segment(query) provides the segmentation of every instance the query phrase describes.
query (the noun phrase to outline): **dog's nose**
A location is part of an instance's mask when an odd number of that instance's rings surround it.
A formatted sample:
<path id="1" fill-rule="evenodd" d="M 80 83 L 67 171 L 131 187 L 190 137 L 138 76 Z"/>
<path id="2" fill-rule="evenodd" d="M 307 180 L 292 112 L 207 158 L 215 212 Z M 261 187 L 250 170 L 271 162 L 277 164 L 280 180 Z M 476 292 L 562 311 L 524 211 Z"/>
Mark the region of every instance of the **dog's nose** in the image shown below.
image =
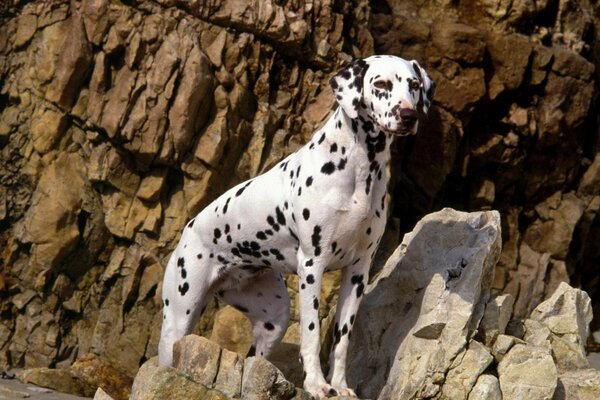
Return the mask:
<path id="1" fill-rule="evenodd" d="M 400 117 L 403 125 L 408 128 L 413 127 L 418 117 L 418 113 L 414 109 L 404 108 L 400 110 Z"/>

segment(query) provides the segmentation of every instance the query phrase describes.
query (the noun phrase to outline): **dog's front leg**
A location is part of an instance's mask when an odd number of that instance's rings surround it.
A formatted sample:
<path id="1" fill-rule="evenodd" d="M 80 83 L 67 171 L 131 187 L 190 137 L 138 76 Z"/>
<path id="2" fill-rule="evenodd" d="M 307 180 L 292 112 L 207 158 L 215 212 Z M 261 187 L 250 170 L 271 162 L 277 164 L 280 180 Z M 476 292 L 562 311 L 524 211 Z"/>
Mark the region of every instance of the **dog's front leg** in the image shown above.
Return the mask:
<path id="1" fill-rule="evenodd" d="M 368 280 L 370 261 L 370 257 L 363 257 L 365 260 L 359 259 L 357 263 L 344 269 L 337 306 L 335 321 L 333 332 L 333 342 L 329 362 L 330 368 L 328 380 L 340 395 L 347 396 L 356 396 L 353 390 L 349 388 L 346 379 L 346 370 L 347 352 L 352 329 L 360 302 L 362 298 L 363 292 Z"/>
<path id="2" fill-rule="evenodd" d="M 322 277 L 325 267 L 325 262 L 324 258 L 305 256 L 301 250 L 298 259 L 300 321 L 301 331 L 301 340 L 300 351 L 304 372 L 304 389 L 319 399 L 337 394 L 333 387 L 327 384 L 323 374 L 319 358 L 320 348 L 320 335 L 319 306 Z"/>

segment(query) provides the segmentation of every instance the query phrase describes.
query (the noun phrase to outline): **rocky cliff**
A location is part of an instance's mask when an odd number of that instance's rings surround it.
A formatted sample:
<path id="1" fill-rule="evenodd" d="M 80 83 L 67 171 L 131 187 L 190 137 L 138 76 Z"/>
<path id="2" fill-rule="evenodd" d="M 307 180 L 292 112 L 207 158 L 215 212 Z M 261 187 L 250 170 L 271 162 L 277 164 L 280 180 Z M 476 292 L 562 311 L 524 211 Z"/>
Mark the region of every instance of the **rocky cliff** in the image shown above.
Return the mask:
<path id="1" fill-rule="evenodd" d="M 514 316 L 525 317 L 564 280 L 588 290 L 595 305 L 600 299 L 596 265 L 600 257 L 595 241 L 600 229 L 600 159 L 598 152 L 597 90 L 600 41 L 597 36 L 598 6 L 584 0 L 366 1 L 209 1 L 14 0 L 0 4 L 0 328 L 0 365 L 5 366 L 67 366 L 83 353 L 94 352 L 133 375 L 143 361 L 155 355 L 160 318 L 160 284 L 163 268 L 185 222 L 223 190 L 266 169 L 307 141 L 335 103 L 326 81 L 333 71 L 353 58 L 383 52 L 418 59 L 437 82 L 436 100 L 419 136 L 397 141 L 392 169 L 393 212 L 383 252 L 396 247 L 402 233 L 411 230 L 420 216 L 446 205 L 465 210 L 496 209 L 501 213 L 504 244 L 491 289 L 515 297 Z M 335 274 L 325 284 L 323 318 L 334 303 Z M 217 304 L 212 304 L 197 330 L 208 335 Z"/>

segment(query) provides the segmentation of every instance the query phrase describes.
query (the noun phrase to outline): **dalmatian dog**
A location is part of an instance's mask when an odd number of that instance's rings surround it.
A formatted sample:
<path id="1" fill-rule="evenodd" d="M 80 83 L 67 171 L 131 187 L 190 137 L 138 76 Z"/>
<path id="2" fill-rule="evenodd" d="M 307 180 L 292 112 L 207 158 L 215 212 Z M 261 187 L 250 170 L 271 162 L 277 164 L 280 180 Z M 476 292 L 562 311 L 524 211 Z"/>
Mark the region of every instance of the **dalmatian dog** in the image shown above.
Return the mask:
<path id="1" fill-rule="evenodd" d="M 418 113 L 427 113 L 434 90 L 434 83 L 419 63 L 392 56 L 374 56 L 355 60 L 331 78 L 329 82 L 339 106 L 306 145 L 263 174 L 229 189 L 188 223 L 167 265 L 163 285 L 163 321 L 159 346 L 159 364 L 171 365 L 173 344 L 193 329 L 210 298 L 215 296 L 243 312 L 253 323 L 253 342 L 249 354 L 267 357 L 286 331 L 290 316 L 288 295 L 282 275 L 296 273 L 299 277 L 299 301 L 301 334 L 300 357 L 304 370 L 304 388 L 316 398 L 338 395 L 356 396 L 347 384 L 345 371 L 348 345 L 357 311 L 369 274 L 369 268 L 384 231 L 388 206 L 387 189 L 390 146 L 395 136 L 411 135 L 417 133 Z M 343 269 L 334 327 L 329 374 L 325 379 L 319 360 L 319 302 L 323 272 Z"/>

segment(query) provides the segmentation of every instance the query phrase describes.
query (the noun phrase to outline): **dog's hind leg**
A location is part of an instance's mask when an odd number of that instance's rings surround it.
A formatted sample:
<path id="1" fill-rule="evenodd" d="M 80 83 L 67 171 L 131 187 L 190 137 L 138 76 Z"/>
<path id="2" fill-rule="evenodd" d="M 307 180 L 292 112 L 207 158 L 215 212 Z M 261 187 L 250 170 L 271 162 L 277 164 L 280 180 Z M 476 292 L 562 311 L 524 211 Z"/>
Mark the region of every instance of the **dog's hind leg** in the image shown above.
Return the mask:
<path id="1" fill-rule="evenodd" d="M 168 262 L 163 283 L 163 319 L 159 344 L 159 365 L 172 365 L 173 357 L 173 344 L 184 336 L 192 332 L 208 301 L 212 296 L 211 286 L 214 281 L 211 277 L 211 267 L 201 253 L 182 248 L 180 243 Z"/>
<path id="2" fill-rule="evenodd" d="M 217 292 L 218 296 L 227 303 L 244 313 L 251 320 L 253 327 L 253 343 L 249 351 L 248 356 L 256 355 L 265 357 L 269 356 L 274 346 L 279 343 L 286 331 L 288 326 L 290 315 L 289 305 L 290 301 L 285 283 L 280 273 L 270 269 L 266 269 L 259 272 L 241 286 Z"/>

